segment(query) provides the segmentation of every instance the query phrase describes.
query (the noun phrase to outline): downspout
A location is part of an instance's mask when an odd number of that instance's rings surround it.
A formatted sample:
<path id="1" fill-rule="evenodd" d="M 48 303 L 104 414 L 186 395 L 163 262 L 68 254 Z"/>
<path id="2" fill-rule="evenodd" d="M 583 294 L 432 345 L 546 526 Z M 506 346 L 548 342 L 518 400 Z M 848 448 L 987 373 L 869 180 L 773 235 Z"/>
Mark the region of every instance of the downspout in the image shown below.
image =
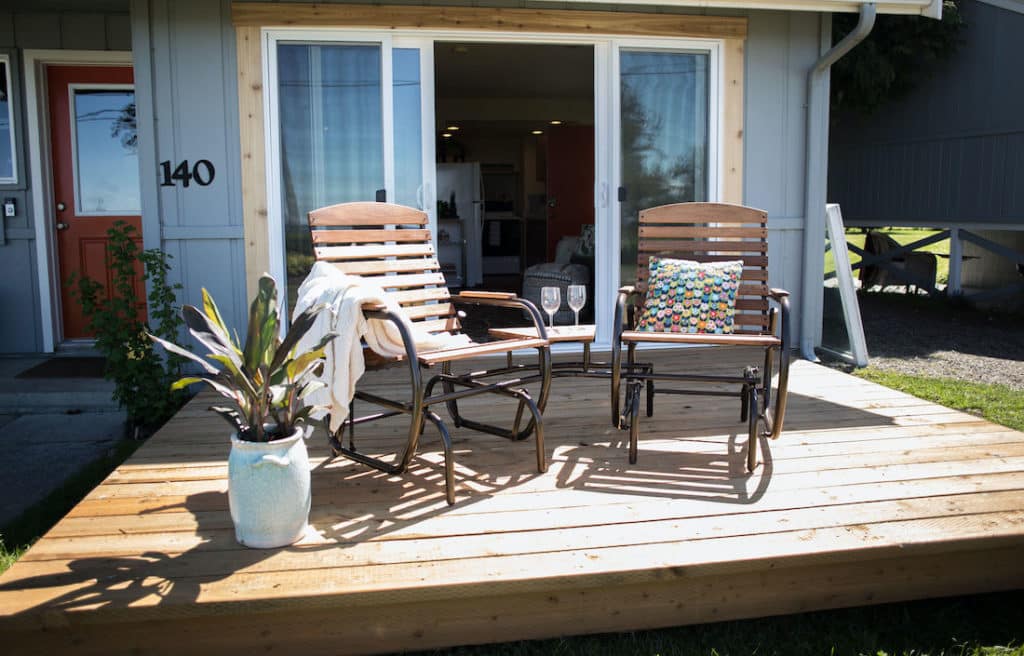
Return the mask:
<path id="1" fill-rule="evenodd" d="M 876 6 L 872 2 L 860 5 L 859 18 L 856 27 L 818 60 L 807 76 L 807 96 L 806 157 L 804 250 L 800 348 L 802 356 L 809 361 L 818 361 L 814 351 L 820 325 L 822 308 L 825 225 L 825 208 L 827 200 L 828 113 L 829 107 L 828 89 L 825 79 L 830 67 L 863 40 L 873 29 L 876 16 Z"/>

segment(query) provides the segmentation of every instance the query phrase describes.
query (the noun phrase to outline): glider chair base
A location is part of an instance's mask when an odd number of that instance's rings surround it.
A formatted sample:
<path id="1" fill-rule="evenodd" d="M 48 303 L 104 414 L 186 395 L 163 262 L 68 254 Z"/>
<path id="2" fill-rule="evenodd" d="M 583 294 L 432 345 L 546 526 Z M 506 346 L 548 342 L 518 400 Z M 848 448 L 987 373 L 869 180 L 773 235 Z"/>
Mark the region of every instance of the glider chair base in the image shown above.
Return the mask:
<path id="1" fill-rule="evenodd" d="M 550 392 L 550 352 L 546 339 L 512 341 L 504 346 L 509 351 L 535 347 L 538 353 L 538 367 L 542 374 L 540 393 L 537 402 L 523 385 L 526 381 L 516 378 L 487 383 L 479 379 L 498 375 L 503 370 L 493 370 L 456 375 L 452 374 L 452 360 L 445 359 L 444 351 L 417 356 L 412 338 L 399 317 L 385 310 L 363 309 L 367 319 L 389 320 L 396 325 L 406 346 L 406 356 L 413 393 L 411 401 L 400 401 L 357 390 L 353 398 L 380 407 L 382 411 L 356 417 L 354 401 L 350 406 L 349 416 L 329 439 L 334 456 L 342 456 L 392 475 L 404 474 L 414 457 L 427 422 L 432 423 L 440 435 L 443 448 L 446 502 L 450 505 L 455 503 L 454 461 L 450 433 L 444 420 L 430 407 L 444 403 L 455 425 L 517 441 L 526 440 L 532 432 L 536 441 L 536 463 L 539 474 L 547 471 L 542 414 Z M 360 452 L 355 445 L 355 426 L 404 414 L 410 416 L 408 439 L 403 451 L 390 461 Z M 517 399 L 518 405 L 513 424 L 509 429 L 465 418 L 459 412 L 457 403 L 459 399 L 489 393 Z M 462 299 L 470 303 L 521 307 L 524 302 L 511 295 L 499 299 Z M 422 368 L 436 362 L 442 363 L 443 371 L 423 383 Z M 454 349 L 448 353 L 458 359 L 468 354 L 469 349 Z M 530 415 L 528 422 L 521 428 L 526 410 Z M 443 393 L 433 394 L 439 382 Z M 348 434 L 347 447 L 343 440 L 346 430 Z M 395 366 L 392 361 L 384 366 Z"/>

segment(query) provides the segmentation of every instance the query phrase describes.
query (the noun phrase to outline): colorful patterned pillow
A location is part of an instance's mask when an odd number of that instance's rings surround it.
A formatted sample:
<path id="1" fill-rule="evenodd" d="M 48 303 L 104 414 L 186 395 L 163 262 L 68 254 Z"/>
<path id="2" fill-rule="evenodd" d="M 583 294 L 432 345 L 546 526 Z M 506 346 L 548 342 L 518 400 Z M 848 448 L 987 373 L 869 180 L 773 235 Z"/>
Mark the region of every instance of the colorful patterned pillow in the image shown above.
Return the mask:
<path id="1" fill-rule="evenodd" d="M 651 257 L 648 287 L 643 310 L 637 325 L 637 331 L 730 334 L 734 332 L 735 303 L 743 267 L 742 260 L 711 263 L 700 263 L 696 261 Z"/>

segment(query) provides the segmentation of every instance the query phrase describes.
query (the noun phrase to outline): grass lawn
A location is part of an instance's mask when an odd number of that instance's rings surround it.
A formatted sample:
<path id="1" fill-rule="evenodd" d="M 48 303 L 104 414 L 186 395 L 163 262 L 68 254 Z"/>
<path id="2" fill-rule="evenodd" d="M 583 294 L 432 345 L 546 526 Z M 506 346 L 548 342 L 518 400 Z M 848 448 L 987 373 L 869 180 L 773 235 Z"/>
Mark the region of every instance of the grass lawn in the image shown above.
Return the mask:
<path id="1" fill-rule="evenodd" d="M 619 655 L 674 656 L 754 655 L 763 656 L 954 656 L 1024 656 L 1024 590 L 1002 593 L 884 605 L 628 633 L 604 634 L 557 639 L 457 648 L 424 653 L 452 656 L 604 656 Z"/>
<path id="2" fill-rule="evenodd" d="M 940 231 L 934 230 L 911 228 L 882 228 L 878 231 L 887 234 L 903 246 L 933 235 Z M 848 228 L 845 233 L 846 242 L 863 249 L 866 238 L 865 232 L 858 228 Z M 948 282 L 949 257 L 937 257 L 937 265 L 936 282 L 944 284 Z M 949 255 L 949 240 L 944 240 L 921 248 L 920 251 L 933 253 L 937 255 Z M 825 253 L 825 274 L 835 271 L 834 256 L 831 250 Z M 849 250 L 849 257 L 851 265 L 858 263 L 862 258 Z M 858 277 L 859 271 L 854 271 L 854 277 Z"/>
<path id="3" fill-rule="evenodd" d="M 952 379 L 908 375 L 868 368 L 853 372 L 857 376 L 941 405 L 980 416 L 985 419 L 1024 432 L 1024 393 L 1003 385 L 966 382 Z"/>

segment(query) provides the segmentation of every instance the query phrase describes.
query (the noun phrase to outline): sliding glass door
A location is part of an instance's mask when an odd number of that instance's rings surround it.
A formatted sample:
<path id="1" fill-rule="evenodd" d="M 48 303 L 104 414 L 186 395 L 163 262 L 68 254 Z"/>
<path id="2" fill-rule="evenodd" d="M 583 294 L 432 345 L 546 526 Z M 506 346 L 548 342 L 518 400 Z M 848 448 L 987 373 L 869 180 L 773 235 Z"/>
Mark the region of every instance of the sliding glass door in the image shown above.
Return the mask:
<path id="1" fill-rule="evenodd" d="M 389 201 L 429 210 L 435 203 L 428 197 L 434 169 L 426 164 L 433 161 L 432 120 L 432 98 L 424 98 L 423 73 L 429 69 L 431 51 L 412 41 L 397 48 L 391 39 L 299 40 L 271 36 L 268 42 L 274 83 L 269 110 L 276 135 L 270 146 L 278 151 L 268 160 L 278 171 L 271 171 L 272 203 L 270 224 L 280 226 L 281 247 L 274 256 L 278 279 L 287 278 L 290 302 L 313 263 L 313 252 L 306 216 L 310 210 L 329 205 L 355 201 Z"/>

